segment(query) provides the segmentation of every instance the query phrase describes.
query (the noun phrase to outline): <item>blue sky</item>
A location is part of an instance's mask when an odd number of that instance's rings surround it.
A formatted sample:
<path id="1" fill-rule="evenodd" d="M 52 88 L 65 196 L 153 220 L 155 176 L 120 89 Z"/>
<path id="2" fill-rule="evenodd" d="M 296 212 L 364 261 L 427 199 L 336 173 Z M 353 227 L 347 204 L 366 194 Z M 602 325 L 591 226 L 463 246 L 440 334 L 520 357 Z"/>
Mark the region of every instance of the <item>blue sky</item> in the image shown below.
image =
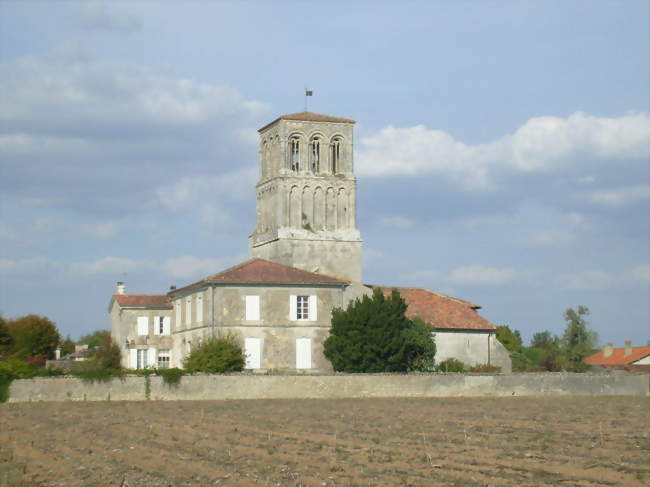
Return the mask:
<path id="1" fill-rule="evenodd" d="M 527 340 L 541 329 L 562 333 L 564 309 L 582 304 L 591 309 L 590 323 L 604 342 L 645 344 L 650 338 L 650 184 L 649 5 L 646 1 L 608 2 L 431 2 L 261 2 L 0 2 L 0 310 L 7 318 L 35 312 L 55 319 L 63 333 L 75 336 L 108 326 L 107 305 L 117 280 L 126 280 L 128 293 L 160 293 L 247 259 L 247 237 L 254 227 L 254 187 L 257 176 L 257 129 L 281 114 L 301 111 L 305 86 L 314 90 L 309 110 L 356 119 L 355 162 L 358 179 L 358 223 L 364 239 L 364 280 L 369 283 L 426 287 L 480 304 L 485 318 L 519 329 Z"/>

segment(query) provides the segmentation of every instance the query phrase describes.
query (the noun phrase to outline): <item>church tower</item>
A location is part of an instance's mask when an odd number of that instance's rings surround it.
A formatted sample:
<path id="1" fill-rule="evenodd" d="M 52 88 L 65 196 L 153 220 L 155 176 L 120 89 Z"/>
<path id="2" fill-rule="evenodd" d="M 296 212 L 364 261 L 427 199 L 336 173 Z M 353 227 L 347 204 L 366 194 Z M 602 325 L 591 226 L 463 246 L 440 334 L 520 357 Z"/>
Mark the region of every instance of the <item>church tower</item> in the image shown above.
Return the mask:
<path id="1" fill-rule="evenodd" d="M 256 188 L 256 227 L 250 238 L 250 249 L 252 257 L 262 258 L 309 271 L 316 272 L 360 283 L 362 279 L 362 240 L 356 225 L 356 181 L 353 169 L 353 120 L 308 112 L 302 112 L 282 116 L 260 129 L 260 178 Z"/>

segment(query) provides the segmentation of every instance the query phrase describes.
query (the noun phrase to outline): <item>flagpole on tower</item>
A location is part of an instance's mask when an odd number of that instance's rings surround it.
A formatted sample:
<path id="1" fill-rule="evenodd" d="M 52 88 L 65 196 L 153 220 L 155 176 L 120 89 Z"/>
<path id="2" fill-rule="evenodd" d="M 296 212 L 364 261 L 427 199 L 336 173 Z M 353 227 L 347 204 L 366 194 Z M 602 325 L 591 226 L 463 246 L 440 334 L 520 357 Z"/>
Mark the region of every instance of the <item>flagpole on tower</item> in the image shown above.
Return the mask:
<path id="1" fill-rule="evenodd" d="M 305 89 L 305 104 L 304 111 L 307 112 L 308 110 L 308 102 L 307 104 L 308 98 L 306 97 L 310 97 L 313 96 L 313 91 L 306 88 Z"/>

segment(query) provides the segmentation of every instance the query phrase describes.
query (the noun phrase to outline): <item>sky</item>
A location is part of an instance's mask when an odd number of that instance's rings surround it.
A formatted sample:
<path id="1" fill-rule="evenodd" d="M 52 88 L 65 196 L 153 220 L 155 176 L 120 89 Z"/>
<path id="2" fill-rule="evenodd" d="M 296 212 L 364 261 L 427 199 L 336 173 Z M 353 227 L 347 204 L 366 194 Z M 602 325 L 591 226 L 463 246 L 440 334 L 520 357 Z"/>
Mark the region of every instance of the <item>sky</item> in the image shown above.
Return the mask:
<path id="1" fill-rule="evenodd" d="M 589 322 L 603 343 L 646 345 L 650 338 L 650 4 L 646 1 L 329 1 L 248 1 L 16 2 L 0 1 L 0 312 L 6 319 L 33 313 L 51 317 L 64 335 L 77 336 L 109 326 L 108 305 L 117 281 L 125 281 L 129 293 L 163 293 L 248 259 L 248 236 L 255 227 L 255 186 L 258 176 L 257 129 L 281 115 L 304 110 L 304 88 L 314 90 L 308 110 L 356 120 L 354 162 L 358 181 L 357 216 L 364 244 L 364 283 L 424 287 L 481 305 L 481 314 L 494 323 L 519 330 L 527 343 L 536 331 L 564 332 L 564 310 L 582 305 L 590 308 Z"/>

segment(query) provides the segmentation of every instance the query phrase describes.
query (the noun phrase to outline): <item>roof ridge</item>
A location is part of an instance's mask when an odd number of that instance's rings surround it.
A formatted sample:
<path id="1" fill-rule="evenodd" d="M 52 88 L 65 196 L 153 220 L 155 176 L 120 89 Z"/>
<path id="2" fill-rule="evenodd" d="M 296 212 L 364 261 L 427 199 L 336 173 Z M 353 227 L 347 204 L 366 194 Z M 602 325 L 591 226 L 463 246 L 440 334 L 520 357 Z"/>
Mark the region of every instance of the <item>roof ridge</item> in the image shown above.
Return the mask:
<path id="1" fill-rule="evenodd" d="M 440 292 L 429 289 L 430 288 L 411 286 L 399 286 L 369 285 L 371 287 L 393 288 L 398 289 L 414 290 L 425 291 L 441 297 L 450 299 L 456 301 L 460 303 L 467 304 L 474 308 L 481 308 L 481 306 L 475 303 L 465 300 L 451 296 L 445 294 Z"/>

